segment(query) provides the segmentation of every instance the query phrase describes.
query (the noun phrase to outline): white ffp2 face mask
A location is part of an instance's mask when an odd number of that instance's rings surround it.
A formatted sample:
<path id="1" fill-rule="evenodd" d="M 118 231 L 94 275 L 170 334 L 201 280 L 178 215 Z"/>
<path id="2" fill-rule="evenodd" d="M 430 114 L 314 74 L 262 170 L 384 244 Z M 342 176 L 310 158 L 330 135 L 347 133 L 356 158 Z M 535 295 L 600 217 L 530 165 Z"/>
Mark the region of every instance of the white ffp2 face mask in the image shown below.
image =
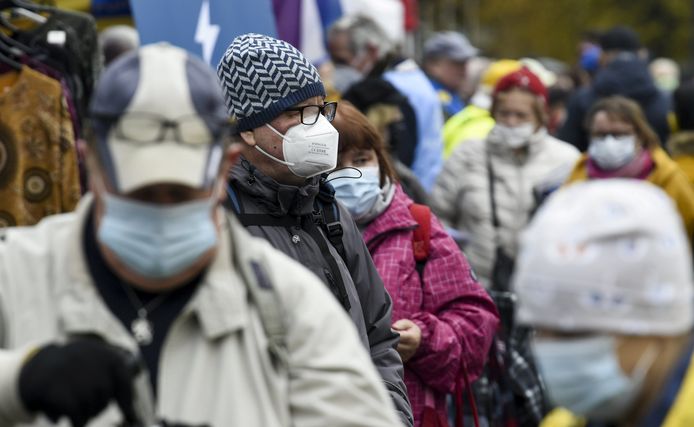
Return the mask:
<path id="1" fill-rule="evenodd" d="M 263 154 L 275 161 L 287 166 L 292 173 L 300 177 L 309 178 L 334 169 L 337 165 L 339 133 L 321 113 L 316 124 L 310 125 L 298 124 L 288 129 L 283 135 L 269 124 L 265 125 L 283 139 L 283 154 L 285 160 L 281 160 L 270 154 L 256 144 L 255 148 Z"/>

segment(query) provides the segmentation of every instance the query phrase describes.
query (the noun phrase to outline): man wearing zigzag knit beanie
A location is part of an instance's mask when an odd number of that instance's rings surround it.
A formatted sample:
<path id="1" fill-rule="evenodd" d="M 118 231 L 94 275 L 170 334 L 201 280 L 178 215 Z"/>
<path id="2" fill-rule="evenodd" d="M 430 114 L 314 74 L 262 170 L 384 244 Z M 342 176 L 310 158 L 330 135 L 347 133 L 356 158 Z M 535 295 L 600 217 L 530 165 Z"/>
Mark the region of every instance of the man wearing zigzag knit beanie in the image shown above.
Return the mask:
<path id="1" fill-rule="evenodd" d="M 232 168 L 227 187 L 227 204 L 252 234 L 266 238 L 277 248 L 309 268 L 325 283 L 350 317 L 382 378 L 404 425 L 413 426 L 412 412 L 403 380 L 403 364 L 397 352 L 398 334 L 391 330 L 391 314 L 392 304 L 359 232 L 348 211 L 334 201 L 334 192 L 322 175 L 334 169 L 337 161 L 338 133 L 331 124 L 338 104 L 324 102 L 325 90 L 315 67 L 295 48 L 286 42 L 258 34 L 245 34 L 234 39 L 217 68 L 229 113 L 238 120 L 238 128 L 235 137 L 243 142 L 242 160 Z"/>

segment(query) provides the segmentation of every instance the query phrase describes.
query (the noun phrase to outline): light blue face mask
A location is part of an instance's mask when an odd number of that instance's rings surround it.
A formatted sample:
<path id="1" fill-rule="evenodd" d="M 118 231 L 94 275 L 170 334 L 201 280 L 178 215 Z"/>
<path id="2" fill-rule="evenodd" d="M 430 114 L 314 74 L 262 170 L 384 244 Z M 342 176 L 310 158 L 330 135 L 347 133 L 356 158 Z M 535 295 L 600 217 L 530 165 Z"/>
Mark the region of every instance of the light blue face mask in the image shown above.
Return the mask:
<path id="1" fill-rule="evenodd" d="M 98 239 L 107 247 L 127 266 L 137 273 L 147 278 L 158 279 L 170 277 L 184 270 L 196 261 L 217 243 L 217 232 L 212 216 L 212 199 L 199 200 L 172 205 L 158 205 L 125 199 L 105 192 L 103 198 L 105 206 L 105 213 L 101 221 L 98 232 Z"/>
<path id="2" fill-rule="evenodd" d="M 358 168 L 362 175 L 359 179 L 355 177 L 356 173 L 353 169 L 348 169 L 340 170 L 330 174 L 329 178 L 331 183 L 335 190 L 335 197 L 344 204 L 356 222 L 360 222 L 371 210 L 381 195 L 379 167 L 366 167 L 364 168 Z"/>
<path id="3" fill-rule="evenodd" d="M 533 344 L 536 360 L 551 399 L 556 405 L 565 407 L 578 415 L 584 416 L 591 420 L 605 422 L 618 420 L 628 411 L 639 393 L 646 375 L 657 355 L 653 346 L 644 352 L 630 377 L 623 372 L 617 357 L 615 339 L 610 336 L 593 336 L 588 338 L 572 339 L 542 340 L 536 339 Z"/>

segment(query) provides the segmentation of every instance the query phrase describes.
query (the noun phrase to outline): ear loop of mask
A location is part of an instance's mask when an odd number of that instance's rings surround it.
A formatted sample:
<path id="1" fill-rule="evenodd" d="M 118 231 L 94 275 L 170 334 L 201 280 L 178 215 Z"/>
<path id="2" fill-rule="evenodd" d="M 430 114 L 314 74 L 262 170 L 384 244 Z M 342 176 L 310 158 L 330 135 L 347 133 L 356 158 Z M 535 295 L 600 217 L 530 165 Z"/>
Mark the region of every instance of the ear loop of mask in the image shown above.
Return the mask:
<path id="1" fill-rule="evenodd" d="M 297 163 L 282 160 L 274 156 L 267 152 L 263 149 L 256 143 L 254 148 L 271 159 L 277 162 L 286 166 L 295 166 Z M 266 123 L 265 125 L 276 134 L 285 142 L 291 143 L 291 140 L 282 134 L 269 124 Z"/>
<path id="2" fill-rule="evenodd" d="M 325 180 L 326 183 L 336 180 L 341 179 L 358 179 L 362 177 L 363 173 L 357 168 L 349 166 L 350 167 L 347 167 L 336 169 L 331 172 L 331 174 L 341 171 L 351 169 L 356 171 L 360 174 L 357 176 L 339 176 Z"/>

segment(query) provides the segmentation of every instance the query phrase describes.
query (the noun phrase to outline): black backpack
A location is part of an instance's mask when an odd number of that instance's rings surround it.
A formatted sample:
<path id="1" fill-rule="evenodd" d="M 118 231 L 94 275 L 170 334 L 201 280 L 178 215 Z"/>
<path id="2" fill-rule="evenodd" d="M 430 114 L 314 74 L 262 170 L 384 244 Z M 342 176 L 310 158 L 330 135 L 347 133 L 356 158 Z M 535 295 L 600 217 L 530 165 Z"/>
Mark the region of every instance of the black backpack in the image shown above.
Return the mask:
<path id="1" fill-rule="evenodd" d="M 286 227 L 291 233 L 291 229 L 298 226 L 309 233 L 318 246 L 330 270 L 330 274 L 328 278 L 328 284 L 331 291 L 346 311 L 350 310 L 351 306 L 343 279 L 338 265 L 334 257 L 330 255 L 330 251 L 326 242 L 326 238 L 339 254 L 343 261 L 347 263 L 345 248 L 342 240 L 343 228 L 340 219 L 340 212 L 335 199 L 334 188 L 327 181 L 327 174 L 323 174 L 320 179 L 319 192 L 315 199 L 313 213 L 302 217 L 292 216 L 285 216 L 279 217 L 262 213 L 256 214 L 244 212 L 242 204 L 232 183 L 227 184 L 227 198 L 224 204 L 228 209 L 234 212 L 241 223 L 244 227 L 253 226 L 267 226 Z"/>

